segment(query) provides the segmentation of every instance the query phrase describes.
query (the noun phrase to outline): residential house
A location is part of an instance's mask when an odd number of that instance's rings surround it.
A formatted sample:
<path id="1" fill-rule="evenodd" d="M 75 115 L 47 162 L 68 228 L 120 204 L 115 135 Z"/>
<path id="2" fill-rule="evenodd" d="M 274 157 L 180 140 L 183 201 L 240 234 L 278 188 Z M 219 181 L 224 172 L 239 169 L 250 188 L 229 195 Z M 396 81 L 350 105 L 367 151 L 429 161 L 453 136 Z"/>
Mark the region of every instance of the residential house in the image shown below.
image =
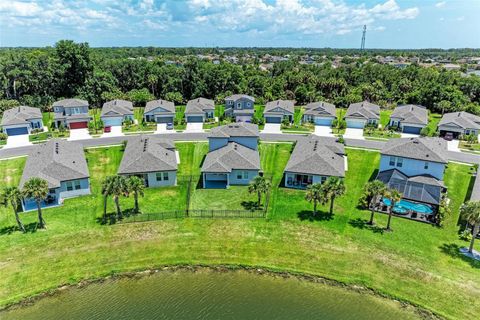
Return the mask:
<path id="1" fill-rule="evenodd" d="M 101 119 L 105 127 L 118 126 L 122 126 L 123 122 L 129 120 L 133 122 L 134 120 L 134 111 L 132 102 L 124 100 L 114 100 L 106 102 L 103 105 L 101 113 Z"/>
<path id="2" fill-rule="evenodd" d="M 236 94 L 225 98 L 225 110 L 224 112 L 225 116 L 234 118 L 236 122 L 251 122 L 252 118 L 254 114 L 254 104 L 255 100 L 253 97 L 243 94 Z"/>
<path id="3" fill-rule="evenodd" d="M 357 128 L 361 129 L 368 125 L 377 126 L 380 119 L 380 107 L 367 101 L 355 103 L 349 105 L 344 118 L 346 122 L 347 128 Z"/>
<path id="4" fill-rule="evenodd" d="M 447 163 L 447 145 L 446 141 L 440 138 L 418 137 L 413 138 L 408 138 L 392 139 L 387 141 L 381 152 L 380 168 L 376 179 L 384 182 L 389 188 L 394 188 L 401 192 L 403 201 L 397 209 L 397 213 L 402 214 L 407 214 L 424 215 L 426 220 L 431 220 L 437 211 L 442 199 L 442 195 L 446 190 L 443 181 L 444 173 Z"/>
<path id="5" fill-rule="evenodd" d="M 201 169 L 204 188 L 226 188 L 231 185 L 247 185 L 252 179 L 260 174 L 260 159 L 258 149 L 258 141 L 259 133 L 257 125 L 246 123 L 237 123 L 222 126 L 212 129 L 208 137 L 209 141 L 209 151 L 204 161 Z"/>
<path id="6" fill-rule="evenodd" d="M 321 101 L 315 102 L 307 104 L 304 108 L 305 110 L 303 116 L 303 122 L 310 122 L 316 125 L 327 126 L 331 126 L 333 122 L 336 118 L 336 110 L 335 105 L 326 102 Z"/>
<path id="7" fill-rule="evenodd" d="M 267 103 L 264 110 L 264 117 L 266 123 L 274 123 L 281 124 L 285 118 L 291 124 L 294 120 L 294 101 L 288 100 L 276 100 Z"/>
<path id="8" fill-rule="evenodd" d="M 462 111 L 458 112 L 448 113 L 444 114 L 438 125 L 438 129 L 441 137 L 448 133 L 452 134 L 454 138 L 459 138 L 460 135 L 468 135 L 473 134 L 478 135 L 480 132 L 480 117 L 467 112 Z"/>
<path id="9" fill-rule="evenodd" d="M 164 123 L 173 123 L 175 116 L 175 107 L 174 103 L 166 100 L 159 99 L 159 100 L 148 101 L 144 110 L 144 117 L 145 121 L 149 122 Z"/>
<path id="10" fill-rule="evenodd" d="M 57 128 L 61 126 L 71 129 L 81 129 L 88 128 L 88 124 L 92 118 L 89 114 L 89 105 L 87 101 L 79 99 L 65 99 L 56 102 L 53 104 L 54 118 L 54 123 Z"/>
<path id="11" fill-rule="evenodd" d="M 128 176 L 137 176 L 143 179 L 146 187 L 172 186 L 177 184 L 177 171 L 179 160 L 173 141 L 152 136 L 136 136 L 128 141 L 118 172 L 118 174 Z"/>
<path id="12" fill-rule="evenodd" d="M 204 98 L 197 98 L 189 101 L 187 103 L 185 111 L 185 118 L 187 123 L 195 122 L 200 123 L 204 122 L 208 119 L 214 119 L 215 105 L 213 100 Z"/>
<path id="13" fill-rule="evenodd" d="M 40 108 L 34 108 L 26 106 L 19 106 L 4 111 L 1 123 L 2 129 L 3 127 L 3 132 L 10 136 L 29 134 L 36 129 L 43 131 L 43 127 L 42 114 Z"/>
<path id="14" fill-rule="evenodd" d="M 42 207 L 56 206 L 62 204 L 64 199 L 90 194 L 89 172 L 82 145 L 73 142 L 69 142 L 59 139 L 53 139 L 45 143 L 35 145 L 29 155 L 24 168 L 19 187 L 23 188 L 24 184 L 31 178 L 36 177 L 46 180 L 49 188 L 49 192 L 46 198 L 41 204 Z M 23 199 L 22 206 L 24 211 L 33 210 L 37 207 L 34 199 Z"/>
<path id="15" fill-rule="evenodd" d="M 345 175 L 345 156 L 344 145 L 338 142 L 336 138 L 311 136 L 310 138 L 302 139 L 298 140 L 287 164 L 284 172 L 285 178 L 285 187 L 305 189 L 308 185 L 315 183 L 323 183 L 329 177 L 333 176 L 343 178 Z"/>
<path id="16" fill-rule="evenodd" d="M 410 105 L 401 105 L 397 106 L 391 115 L 389 125 L 392 128 L 398 128 L 401 132 L 405 133 L 414 134 L 420 134 L 421 130 L 428 125 L 428 113 L 427 109 L 423 106 L 408 104 Z"/>

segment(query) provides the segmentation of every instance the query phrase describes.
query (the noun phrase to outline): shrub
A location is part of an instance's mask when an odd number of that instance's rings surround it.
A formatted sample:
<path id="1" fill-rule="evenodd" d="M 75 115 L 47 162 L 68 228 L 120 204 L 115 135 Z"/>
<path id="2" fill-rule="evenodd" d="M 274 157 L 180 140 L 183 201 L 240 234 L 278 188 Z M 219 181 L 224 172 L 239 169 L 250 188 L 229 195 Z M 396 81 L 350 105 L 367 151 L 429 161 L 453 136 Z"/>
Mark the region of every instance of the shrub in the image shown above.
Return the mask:
<path id="1" fill-rule="evenodd" d="M 425 127 L 420 131 L 420 135 L 425 137 L 430 135 L 430 129 L 429 127 Z"/>
<path id="2" fill-rule="evenodd" d="M 8 137 L 6 133 L 0 133 L 0 141 L 4 141 L 7 140 Z"/>

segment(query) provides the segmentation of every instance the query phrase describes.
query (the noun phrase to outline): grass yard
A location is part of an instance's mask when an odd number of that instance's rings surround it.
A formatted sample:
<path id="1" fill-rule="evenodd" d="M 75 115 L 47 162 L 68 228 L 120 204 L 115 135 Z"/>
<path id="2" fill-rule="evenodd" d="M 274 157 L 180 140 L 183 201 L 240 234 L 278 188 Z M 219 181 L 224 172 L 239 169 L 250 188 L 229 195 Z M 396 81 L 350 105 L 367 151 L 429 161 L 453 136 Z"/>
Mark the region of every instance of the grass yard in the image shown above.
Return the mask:
<path id="1" fill-rule="evenodd" d="M 380 112 L 380 122 L 381 128 L 383 128 L 387 127 L 390 120 L 390 115 L 391 117 L 392 110 L 383 110 L 383 108 Z"/>
<path id="2" fill-rule="evenodd" d="M 434 113 L 429 112 L 429 121 L 427 127 L 429 128 L 429 132 L 432 137 L 437 131 L 438 125 L 442 117 L 442 115 Z"/>
<path id="3" fill-rule="evenodd" d="M 284 126 L 282 123 L 282 132 L 306 132 L 304 133 L 313 132 L 314 130 L 314 125 L 310 123 L 302 123 L 302 119 L 304 111 L 305 111 L 303 107 L 295 107 L 294 120 L 293 124 L 288 126 Z"/>
<path id="4" fill-rule="evenodd" d="M 145 132 L 154 132 L 156 129 L 156 123 L 151 123 L 143 122 L 144 108 L 142 107 L 135 107 L 134 110 L 134 118 L 137 122 L 139 124 L 133 124 L 128 126 L 124 125 L 123 124 L 122 132 L 126 133 L 126 134 L 138 132 L 140 131 Z"/>
<path id="5" fill-rule="evenodd" d="M 86 150 L 92 183 L 92 195 L 69 200 L 61 207 L 44 210 L 48 230 L 25 233 L 17 233 L 11 208 L 0 207 L 0 306 L 64 284 L 73 284 L 83 279 L 101 277 L 117 272 L 140 270 L 174 264 L 224 264 L 260 266 L 272 269 L 315 274 L 347 283 L 369 287 L 387 295 L 417 304 L 444 317 L 454 319 L 469 319 L 477 317 L 480 304 L 480 265 L 458 255 L 458 248 L 468 244 L 459 240 L 457 234 L 458 209 L 468 196 L 469 187 L 472 183 L 471 166 L 449 163 L 445 178 L 453 210 L 442 228 L 394 217 L 391 225 L 395 232 L 385 234 L 381 229 L 386 223 L 386 215 L 376 214 L 376 221 L 379 227 L 368 227 L 365 223 L 369 213 L 356 207 L 363 184 L 376 175 L 380 153 L 347 149 L 349 169 L 346 175 L 347 195 L 337 199 L 333 217 L 327 214 L 327 206 L 322 206 L 317 218 L 311 215 L 312 205 L 304 201 L 304 192 L 277 187 L 273 190 L 267 219 L 183 219 L 104 226 L 96 222 L 102 211 L 102 200 L 97 194 L 103 177 L 116 172 L 122 155 L 120 146 Z M 262 168 L 275 186 L 279 186 L 292 144 L 261 143 L 260 148 Z M 148 189 L 139 206 L 144 211 L 166 209 L 184 204 L 184 191 L 180 187 Z M 200 175 L 200 165 L 207 149 L 207 143 L 180 143 L 176 145 L 181 157 L 179 175 Z M 10 185 L 17 185 L 26 158 L 0 161 L 0 183 Z M 36 212 L 20 214 L 28 227 L 36 222 Z M 121 203 L 123 209 L 133 208 L 133 199 L 122 198 Z M 114 212 L 113 204 L 110 200 L 108 210 Z M 254 195 L 248 195 L 248 199 L 255 199 Z"/>
<path id="6" fill-rule="evenodd" d="M 179 105 L 175 107 L 176 112 L 175 114 L 175 118 L 177 122 L 177 125 L 175 125 L 175 130 L 185 130 L 186 126 L 185 111 L 186 106 L 184 105 Z"/>

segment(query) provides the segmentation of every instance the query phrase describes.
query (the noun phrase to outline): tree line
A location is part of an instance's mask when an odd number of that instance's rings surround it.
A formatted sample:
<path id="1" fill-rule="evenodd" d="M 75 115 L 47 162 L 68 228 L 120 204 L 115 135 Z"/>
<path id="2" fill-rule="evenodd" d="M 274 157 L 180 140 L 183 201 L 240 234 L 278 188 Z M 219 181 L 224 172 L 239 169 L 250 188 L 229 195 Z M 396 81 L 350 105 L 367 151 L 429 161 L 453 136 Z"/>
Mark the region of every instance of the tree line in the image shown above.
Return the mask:
<path id="1" fill-rule="evenodd" d="M 52 48 L 11 48 L 0 50 L 0 111 L 21 104 L 48 110 L 53 102 L 62 98 L 78 97 L 89 101 L 93 107 L 101 107 L 104 102 L 116 98 L 129 98 L 139 107 L 152 98 L 162 98 L 180 104 L 197 97 L 215 99 L 217 103 L 223 103 L 224 97 L 234 93 L 244 93 L 254 96 L 260 104 L 277 99 L 294 99 L 298 105 L 321 100 L 333 103 L 338 107 L 347 107 L 350 103 L 367 100 L 388 108 L 401 103 L 420 104 L 435 112 L 446 112 L 464 110 L 480 115 L 480 77 L 463 75 L 458 71 L 450 71 L 433 67 L 425 68 L 415 64 L 402 68 L 376 63 L 374 57 L 378 52 L 373 50 L 362 52 L 362 59 L 354 60 L 336 67 L 326 61 L 314 64 L 302 64 L 296 59 L 274 63 L 270 70 L 259 69 L 259 60 L 240 61 L 237 65 L 223 61 L 217 64 L 199 58 L 194 55 L 200 49 L 122 48 L 90 48 L 88 43 L 77 43 L 67 40 L 61 40 Z M 298 54 L 310 51 L 305 49 L 298 52 L 293 49 L 263 49 L 244 49 L 255 54 L 292 52 Z M 441 52 L 455 55 L 459 52 Z M 236 53 L 242 49 L 230 49 Z"/>

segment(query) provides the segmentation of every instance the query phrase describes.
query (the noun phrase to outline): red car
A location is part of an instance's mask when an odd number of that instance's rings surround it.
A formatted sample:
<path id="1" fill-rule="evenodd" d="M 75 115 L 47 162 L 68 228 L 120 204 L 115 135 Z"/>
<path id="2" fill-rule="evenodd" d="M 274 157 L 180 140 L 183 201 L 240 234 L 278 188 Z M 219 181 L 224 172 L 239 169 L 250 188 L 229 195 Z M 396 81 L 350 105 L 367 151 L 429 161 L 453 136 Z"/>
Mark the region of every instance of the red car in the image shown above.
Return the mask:
<path id="1" fill-rule="evenodd" d="M 109 126 L 105 127 L 104 128 L 104 132 L 106 133 L 110 133 L 111 131 L 111 127 Z"/>

